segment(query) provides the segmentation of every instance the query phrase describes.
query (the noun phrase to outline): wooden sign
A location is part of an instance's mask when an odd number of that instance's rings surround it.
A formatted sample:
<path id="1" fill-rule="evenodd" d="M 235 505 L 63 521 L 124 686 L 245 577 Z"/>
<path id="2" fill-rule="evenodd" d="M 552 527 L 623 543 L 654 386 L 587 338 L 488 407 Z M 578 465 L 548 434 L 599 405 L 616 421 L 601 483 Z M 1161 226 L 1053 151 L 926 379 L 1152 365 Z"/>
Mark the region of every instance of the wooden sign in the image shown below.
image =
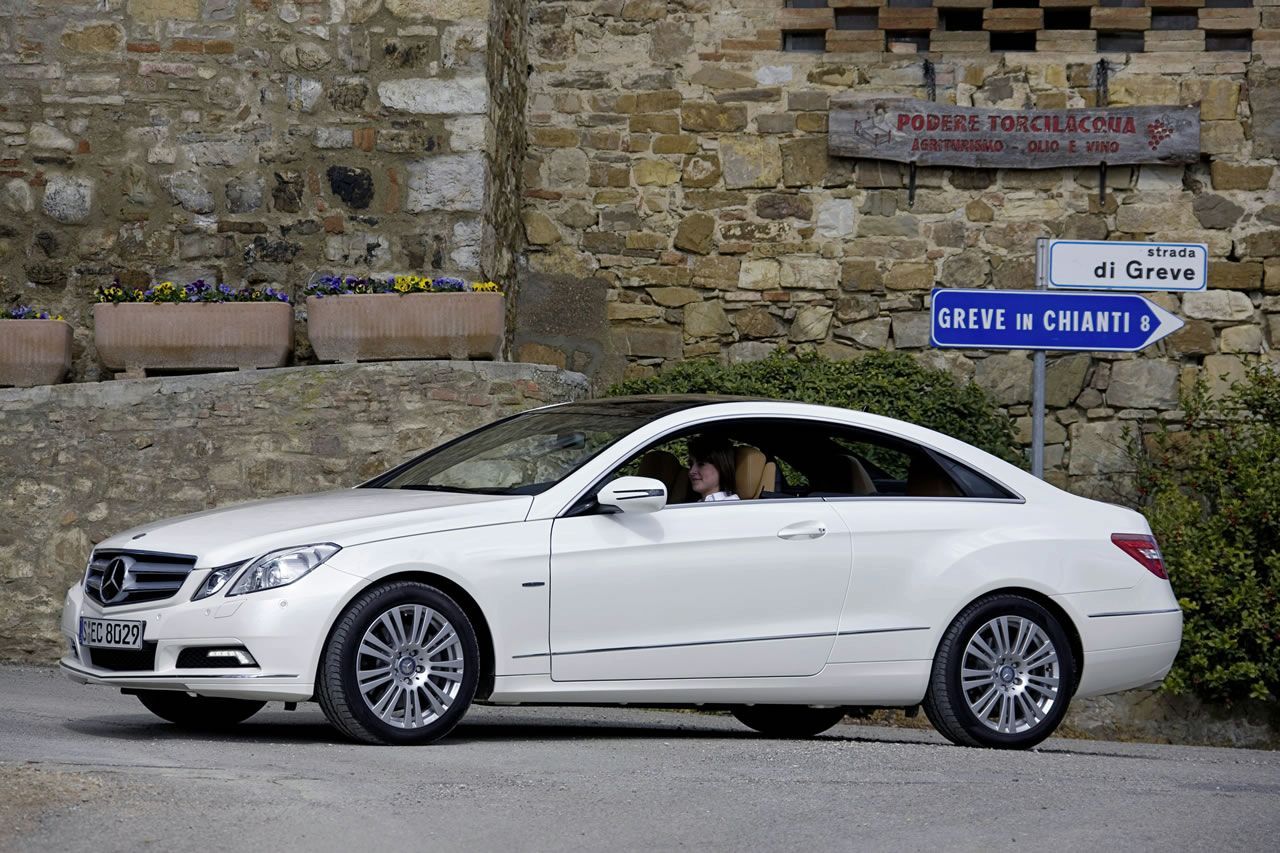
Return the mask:
<path id="1" fill-rule="evenodd" d="M 1199 106 L 1145 106 L 1049 110 L 1003 110 L 954 106 L 907 98 L 862 98 L 841 99 L 832 103 L 829 124 L 829 151 L 832 155 L 940 166 L 1037 169 L 1106 164 L 1164 163 L 1173 164 L 1197 162 L 1200 152 L 1200 115 Z"/>

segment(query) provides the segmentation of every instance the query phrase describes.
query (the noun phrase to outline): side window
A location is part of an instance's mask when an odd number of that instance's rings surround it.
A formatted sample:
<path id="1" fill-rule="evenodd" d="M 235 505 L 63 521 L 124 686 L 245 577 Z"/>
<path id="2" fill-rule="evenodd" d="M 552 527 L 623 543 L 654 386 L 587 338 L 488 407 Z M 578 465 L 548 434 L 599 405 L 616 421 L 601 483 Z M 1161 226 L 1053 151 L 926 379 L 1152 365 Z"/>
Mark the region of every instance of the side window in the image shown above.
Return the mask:
<path id="1" fill-rule="evenodd" d="M 950 458 L 932 452 L 909 441 L 864 430 L 841 430 L 831 436 L 831 442 L 846 459 L 832 459 L 832 470 L 853 470 L 846 493 L 863 496 L 949 497 L 993 499 L 1004 499 L 1016 497 L 985 476 Z"/>

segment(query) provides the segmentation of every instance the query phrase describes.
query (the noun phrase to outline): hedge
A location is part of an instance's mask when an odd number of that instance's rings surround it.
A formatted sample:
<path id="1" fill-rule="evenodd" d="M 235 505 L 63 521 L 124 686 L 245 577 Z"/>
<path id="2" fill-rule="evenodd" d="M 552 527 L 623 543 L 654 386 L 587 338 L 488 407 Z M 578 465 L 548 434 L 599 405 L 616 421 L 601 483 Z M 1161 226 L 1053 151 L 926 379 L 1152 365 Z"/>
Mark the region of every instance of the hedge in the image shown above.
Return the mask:
<path id="1" fill-rule="evenodd" d="M 1166 424 L 1132 446 L 1144 510 L 1160 543 L 1175 592 L 1179 595 L 1185 618 L 1182 650 L 1165 685 L 1174 692 L 1192 692 L 1207 700 L 1228 702 L 1245 698 L 1272 700 L 1280 693 L 1280 375 L 1257 367 L 1225 397 L 1214 400 L 1202 381 L 1181 400 L 1186 419 L 1172 428 Z"/>

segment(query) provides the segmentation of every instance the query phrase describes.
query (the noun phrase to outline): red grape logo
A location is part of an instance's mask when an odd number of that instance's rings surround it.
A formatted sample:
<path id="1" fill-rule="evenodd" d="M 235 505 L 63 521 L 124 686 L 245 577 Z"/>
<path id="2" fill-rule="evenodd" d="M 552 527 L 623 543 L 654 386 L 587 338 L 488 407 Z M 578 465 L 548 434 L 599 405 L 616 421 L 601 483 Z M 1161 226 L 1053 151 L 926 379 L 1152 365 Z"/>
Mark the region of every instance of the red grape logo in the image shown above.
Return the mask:
<path id="1" fill-rule="evenodd" d="M 1163 119 L 1158 119 L 1146 125 L 1146 132 L 1149 145 L 1153 151 L 1157 150 L 1159 146 L 1162 142 L 1173 134 L 1174 128 Z"/>

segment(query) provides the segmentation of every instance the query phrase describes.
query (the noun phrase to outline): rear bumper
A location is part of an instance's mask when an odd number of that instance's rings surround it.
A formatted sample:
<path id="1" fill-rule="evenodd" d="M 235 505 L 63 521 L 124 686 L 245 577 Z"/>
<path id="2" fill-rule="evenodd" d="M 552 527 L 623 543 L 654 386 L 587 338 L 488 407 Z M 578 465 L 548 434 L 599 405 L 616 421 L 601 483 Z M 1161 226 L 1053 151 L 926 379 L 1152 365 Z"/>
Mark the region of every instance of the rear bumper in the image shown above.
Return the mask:
<path id="1" fill-rule="evenodd" d="M 1075 695 L 1086 697 L 1140 688 L 1153 688 L 1161 683 L 1171 668 L 1181 645 L 1183 617 L 1177 606 L 1149 611 L 1124 611 L 1102 612 L 1086 617 L 1080 626 L 1084 655 L 1083 674 Z"/>

